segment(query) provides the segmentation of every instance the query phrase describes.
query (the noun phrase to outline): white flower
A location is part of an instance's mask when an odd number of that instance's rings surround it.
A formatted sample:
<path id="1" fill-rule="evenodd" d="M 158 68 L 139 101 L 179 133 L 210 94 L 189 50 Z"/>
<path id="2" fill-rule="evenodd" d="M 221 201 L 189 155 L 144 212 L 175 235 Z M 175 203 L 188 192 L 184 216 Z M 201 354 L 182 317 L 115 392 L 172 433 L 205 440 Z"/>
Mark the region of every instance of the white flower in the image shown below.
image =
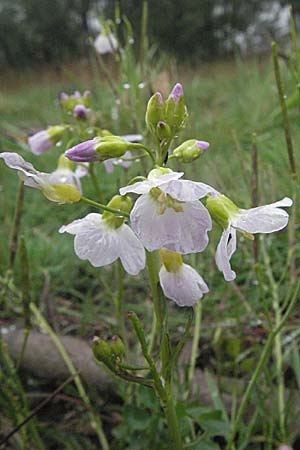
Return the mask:
<path id="1" fill-rule="evenodd" d="M 114 35 L 110 33 L 107 35 L 102 33 L 97 36 L 94 42 L 94 46 L 96 50 L 99 54 L 113 53 L 118 47 L 118 42 Z"/>
<path id="2" fill-rule="evenodd" d="M 80 259 L 89 261 L 93 266 L 98 267 L 104 266 L 110 264 L 119 258 L 126 272 L 132 275 L 138 274 L 145 266 L 145 252 L 142 244 L 127 224 L 123 224 L 117 228 L 112 227 L 103 219 L 101 214 L 91 213 L 85 217 L 60 228 L 58 232 L 62 233 L 66 232 L 75 235 L 74 244 L 74 249 L 76 254 Z"/>
<path id="3" fill-rule="evenodd" d="M 154 169 L 149 175 L 147 180 L 130 185 L 120 189 L 121 195 L 131 192 L 142 195 L 136 202 L 130 214 L 131 226 L 144 245 L 147 250 L 152 251 L 164 247 L 174 252 L 183 254 L 200 252 L 208 245 L 208 238 L 207 234 L 212 225 L 211 219 L 207 210 L 199 200 L 215 190 L 206 184 L 187 180 L 178 180 L 183 176 L 183 172 L 177 173 L 167 169 Z M 166 172 L 161 174 L 162 170 Z"/>
<path id="4" fill-rule="evenodd" d="M 35 188 L 41 190 L 45 197 L 52 201 L 60 203 L 71 203 L 75 201 L 79 201 L 81 196 L 81 187 L 79 177 L 69 169 L 65 168 L 59 168 L 51 173 L 38 172 L 31 163 L 25 161 L 19 154 L 11 152 L 4 152 L 0 154 L 0 158 L 4 159 L 6 165 L 9 167 L 18 171 L 19 175 L 25 186 Z"/>
<path id="5" fill-rule="evenodd" d="M 285 198 L 277 202 L 271 204 L 249 209 L 243 209 L 233 208 L 230 212 L 227 208 L 228 218 L 227 226 L 224 230 L 217 248 L 216 257 L 216 263 L 218 268 L 224 275 L 225 281 L 231 281 L 236 278 L 236 273 L 231 269 L 230 260 L 236 249 L 237 240 L 236 239 L 236 230 L 240 231 L 247 234 L 266 233 L 270 233 L 281 230 L 287 225 L 289 217 L 288 213 L 279 207 L 287 207 L 291 206 L 293 202 L 290 198 L 285 197 Z"/>
<path id="6" fill-rule="evenodd" d="M 202 298 L 204 294 L 210 292 L 205 282 L 195 269 L 194 269 L 189 265 L 183 263 L 182 260 L 181 255 L 171 252 L 165 249 L 160 249 L 160 257 L 163 264 L 159 273 L 159 278 L 162 289 L 166 297 L 175 301 L 180 306 L 192 306 Z"/>

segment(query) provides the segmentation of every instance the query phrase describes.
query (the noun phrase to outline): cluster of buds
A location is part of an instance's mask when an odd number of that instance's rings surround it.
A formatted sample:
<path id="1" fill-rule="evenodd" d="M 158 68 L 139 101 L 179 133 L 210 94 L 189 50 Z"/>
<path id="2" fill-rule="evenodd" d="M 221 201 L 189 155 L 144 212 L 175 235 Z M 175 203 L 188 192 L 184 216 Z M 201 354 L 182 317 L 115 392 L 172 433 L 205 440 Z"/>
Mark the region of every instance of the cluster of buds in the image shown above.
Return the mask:
<path id="1" fill-rule="evenodd" d="M 64 92 L 63 91 L 60 95 L 60 104 L 63 110 L 67 112 L 70 112 L 75 114 L 75 110 L 76 106 L 78 111 L 78 106 L 84 107 L 86 110 L 90 107 L 91 103 L 91 92 L 89 91 L 85 91 L 82 96 L 79 91 L 75 91 L 72 95 L 69 95 Z"/>
<path id="2" fill-rule="evenodd" d="M 96 336 L 93 338 L 92 349 L 94 356 L 96 360 L 105 364 L 109 368 L 114 371 L 116 365 L 121 362 L 123 357 L 125 353 L 125 347 L 123 342 L 120 337 L 115 335 L 111 338 L 110 342 Z"/>

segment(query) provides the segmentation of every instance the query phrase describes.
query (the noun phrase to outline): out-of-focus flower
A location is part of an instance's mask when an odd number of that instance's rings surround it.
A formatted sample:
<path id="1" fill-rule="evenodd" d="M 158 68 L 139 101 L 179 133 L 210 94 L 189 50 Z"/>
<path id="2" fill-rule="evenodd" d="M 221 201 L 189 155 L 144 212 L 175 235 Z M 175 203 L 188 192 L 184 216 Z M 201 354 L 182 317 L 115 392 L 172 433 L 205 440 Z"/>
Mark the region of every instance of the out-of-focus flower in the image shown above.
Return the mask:
<path id="1" fill-rule="evenodd" d="M 32 152 L 33 153 L 39 155 L 44 153 L 47 151 L 61 139 L 66 129 L 66 126 L 53 126 L 45 130 L 40 131 L 36 133 L 28 138 L 28 143 Z"/>
<path id="2" fill-rule="evenodd" d="M 187 180 L 179 180 L 184 173 L 173 172 L 169 169 L 162 168 L 152 170 L 145 181 L 135 183 L 119 190 L 122 195 L 130 192 L 142 195 L 136 202 L 131 212 L 130 217 L 133 230 L 141 240 L 147 250 L 152 251 L 164 247 L 174 252 L 183 254 L 201 252 L 208 245 L 208 238 L 207 234 L 212 225 L 210 216 L 206 208 L 199 200 L 215 190 L 206 184 Z"/>
<path id="3" fill-rule="evenodd" d="M 97 37 L 94 42 L 94 46 L 97 52 L 100 54 L 112 53 L 118 49 L 118 42 L 115 36 L 111 33 L 105 34 L 106 33 L 102 33 L 97 36 Z"/>
<path id="4" fill-rule="evenodd" d="M 83 96 L 79 91 L 75 91 L 73 94 L 69 95 L 65 92 L 61 92 L 60 97 L 60 101 L 61 107 L 65 110 L 69 112 L 73 112 L 74 114 L 74 108 L 77 106 L 83 106 L 87 108 L 90 106 L 91 100 L 91 92 L 87 90 L 88 91 L 84 91 Z"/>
<path id="5" fill-rule="evenodd" d="M 81 104 L 78 104 L 74 107 L 73 112 L 74 116 L 79 119 L 83 120 L 87 118 L 88 110 L 85 106 Z"/>
<path id="6" fill-rule="evenodd" d="M 111 173 L 114 171 L 114 167 L 116 166 L 120 166 L 126 169 L 130 167 L 133 161 L 126 161 L 126 158 L 132 158 L 132 154 L 130 151 L 126 151 L 123 156 L 122 158 L 111 158 L 104 161 L 104 165 L 106 170 L 106 172 Z"/>
<path id="7" fill-rule="evenodd" d="M 192 306 L 202 298 L 204 294 L 210 292 L 205 282 L 199 274 L 189 265 L 183 263 L 181 255 L 177 253 L 175 253 L 163 248 L 159 252 L 162 265 L 159 274 L 160 283 L 164 293 L 167 297 L 175 301 L 180 306 Z"/>
<path id="8" fill-rule="evenodd" d="M 258 233 L 270 233 L 281 230 L 287 225 L 289 217 L 288 213 L 280 207 L 290 207 L 293 203 L 291 199 L 286 197 L 278 202 L 250 209 L 240 209 L 229 199 L 225 195 L 213 193 L 207 197 L 206 205 L 213 219 L 222 226 L 223 231 L 216 253 L 216 263 L 218 268 L 224 275 L 225 281 L 231 281 L 236 278 L 236 273 L 231 269 L 230 260 L 236 249 L 237 242 L 236 239 L 236 230 L 244 233 L 246 237 L 253 238 L 252 235 Z"/>
<path id="9" fill-rule="evenodd" d="M 50 200 L 61 204 L 66 203 L 71 203 L 79 201 L 81 197 L 81 191 L 80 182 L 70 169 L 65 169 L 59 168 L 55 171 L 51 173 L 45 173 L 37 171 L 32 164 L 25 161 L 21 156 L 16 153 L 9 152 L 0 153 L 0 158 L 4 159 L 6 165 L 9 167 L 18 171 L 19 175 L 25 186 L 35 188 L 41 190 L 45 197 Z"/>
<path id="10" fill-rule="evenodd" d="M 145 253 L 143 245 L 128 225 L 124 224 L 124 217 L 115 217 L 113 213 L 106 212 L 102 214 L 90 213 L 85 217 L 60 228 L 59 232 L 62 233 L 66 232 L 75 235 L 74 244 L 75 253 L 81 260 L 88 260 L 94 267 L 101 267 L 110 264 L 119 258 L 126 272 L 132 275 L 138 274 L 145 266 Z M 107 206 L 121 209 L 126 211 L 130 209 L 131 203 L 128 197 L 115 196 Z"/>

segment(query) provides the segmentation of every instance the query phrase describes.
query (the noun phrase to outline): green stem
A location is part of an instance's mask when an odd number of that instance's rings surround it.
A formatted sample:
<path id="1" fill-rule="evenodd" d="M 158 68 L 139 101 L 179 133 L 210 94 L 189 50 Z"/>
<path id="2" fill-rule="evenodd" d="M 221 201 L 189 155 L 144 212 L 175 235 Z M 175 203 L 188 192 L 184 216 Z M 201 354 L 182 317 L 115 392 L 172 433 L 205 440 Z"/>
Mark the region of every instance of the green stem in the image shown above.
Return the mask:
<path id="1" fill-rule="evenodd" d="M 201 329 L 202 309 L 202 303 L 203 302 L 199 301 L 196 306 L 195 309 L 195 321 L 194 334 L 192 344 L 190 363 L 188 374 L 188 388 L 187 395 L 188 395 L 192 387 L 192 385 L 194 374 L 199 343 Z"/>
<path id="2" fill-rule="evenodd" d="M 164 411 L 167 421 L 169 432 L 172 442 L 172 450 L 183 450 L 183 445 L 179 429 L 179 425 L 177 416 L 174 404 L 171 393 L 168 396 L 167 401 L 164 407 Z"/>
<path id="3" fill-rule="evenodd" d="M 249 399 L 253 388 L 264 366 L 268 356 L 273 344 L 273 342 L 278 333 L 280 332 L 288 318 L 297 300 L 300 285 L 299 281 L 295 290 L 294 295 L 285 313 L 280 322 L 277 326 L 269 335 L 266 343 L 255 370 L 246 389 L 245 393 L 243 397 L 236 417 L 232 427 L 230 436 L 225 450 L 231 450 L 239 424 L 241 420 Z"/>
<path id="4" fill-rule="evenodd" d="M 161 340 L 163 325 L 163 321 L 162 306 L 160 300 L 159 290 L 158 285 L 159 285 L 158 268 L 158 255 L 157 251 L 153 252 L 146 251 L 146 260 L 149 279 L 152 297 L 156 319 L 158 340 L 159 341 Z"/>
<path id="5" fill-rule="evenodd" d="M 78 392 L 87 408 L 88 408 L 88 414 L 90 421 L 91 425 L 95 430 L 97 434 L 100 444 L 103 450 L 109 450 L 109 445 L 103 429 L 100 417 L 94 414 L 90 400 L 86 393 L 80 377 L 73 363 L 64 347 L 56 334 L 34 304 L 30 303 L 30 308 L 35 317 L 42 329 L 43 329 L 48 333 L 61 355 L 71 375 L 74 376 L 74 381 L 76 385 Z"/>
<path id="6" fill-rule="evenodd" d="M 9 271 L 12 271 L 17 251 L 19 233 L 21 221 L 24 198 L 24 183 L 20 179 L 16 198 L 16 202 L 15 213 L 13 222 L 11 239 L 10 246 L 9 264 L 8 267 Z"/>
<path id="7" fill-rule="evenodd" d="M 95 207 L 95 208 L 110 212 L 119 216 L 123 216 L 128 218 L 131 216 L 125 211 L 109 207 L 100 203 L 94 201 L 82 196 L 80 200 L 90 205 Z"/>
<path id="8" fill-rule="evenodd" d="M 285 424 L 284 389 L 283 368 L 282 359 L 281 336 L 279 331 L 274 340 L 274 349 L 276 365 L 276 373 L 278 388 L 278 406 L 279 426 L 279 430 L 281 434 L 281 438 L 284 439 L 285 437 Z M 275 314 L 275 326 L 277 327 L 281 320 L 281 313 L 279 297 L 278 292 L 278 287 L 275 281 L 271 267 L 270 263 L 270 259 L 265 249 L 264 240 L 262 240 L 263 246 L 262 245 L 264 261 L 271 288 L 273 299 L 273 307 Z"/>
<path id="9" fill-rule="evenodd" d="M 116 311 L 117 319 L 118 326 L 121 337 L 123 339 L 126 350 L 127 352 L 128 348 L 128 343 L 123 312 L 123 304 L 124 282 L 124 270 L 122 265 L 120 259 L 118 259 L 117 264 L 117 283 L 118 287 L 117 294 L 114 298 L 115 307 Z"/>
<path id="10" fill-rule="evenodd" d="M 98 198 L 101 203 L 104 203 L 105 201 L 104 196 L 99 184 L 96 176 L 94 163 L 90 163 L 89 166 L 89 173 L 95 190 Z"/>
<path id="11" fill-rule="evenodd" d="M 148 352 L 144 331 L 137 316 L 133 311 L 128 314 L 140 343 L 143 355 L 149 366 L 156 390 L 156 392 L 160 400 L 167 422 L 170 436 L 172 443 L 171 450 L 183 450 L 183 446 L 179 430 L 179 425 L 172 396 L 172 380 L 170 379 L 164 387 L 163 381 L 156 368 L 155 365 Z"/>
<path id="12" fill-rule="evenodd" d="M 134 143 L 129 146 L 132 148 L 136 148 L 134 149 L 140 148 L 138 149 L 143 149 L 147 152 L 151 159 L 154 165 L 155 165 L 155 158 L 152 151 L 147 147 L 142 144 L 136 143 Z"/>
<path id="13" fill-rule="evenodd" d="M 293 146 L 292 141 L 288 116 L 283 87 L 280 71 L 277 46 L 274 41 L 272 44 L 272 51 L 274 70 L 276 81 L 282 116 L 286 142 L 287 149 L 289 161 L 292 178 L 296 179 L 296 166 L 294 156 Z"/>

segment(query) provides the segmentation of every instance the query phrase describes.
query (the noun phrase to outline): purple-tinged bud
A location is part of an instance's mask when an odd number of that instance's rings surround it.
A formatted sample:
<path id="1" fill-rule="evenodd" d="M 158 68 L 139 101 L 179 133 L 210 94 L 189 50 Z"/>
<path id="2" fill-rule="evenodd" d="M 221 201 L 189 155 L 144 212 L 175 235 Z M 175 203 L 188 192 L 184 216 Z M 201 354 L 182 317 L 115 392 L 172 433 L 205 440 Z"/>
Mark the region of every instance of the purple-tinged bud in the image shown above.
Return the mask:
<path id="1" fill-rule="evenodd" d="M 285 444 L 281 444 L 278 448 L 277 450 L 293 450 L 292 447 L 289 446 Z"/>
<path id="2" fill-rule="evenodd" d="M 43 130 L 36 133 L 28 138 L 28 143 L 31 149 L 32 153 L 39 155 L 44 153 L 48 151 L 52 146 L 53 145 L 47 130 Z"/>
<path id="3" fill-rule="evenodd" d="M 198 148 L 203 150 L 204 153 L 209 147 L 210 145 L 208 142 L 204 141 L 197 140 L 195 144 L 196 148 L 197 146 Z"/>
<path id="4" fill-rule="evenodd" d="M 87 108 L 83 105 L 79 104 L 75 106 L 73 110 L 74 115 L 79 119 L 86 119 L 87 117 Z"/>
<path id="5" fill-rule="evenodd" d="M 61 101 L 65 100 L 69 98 L 68 94 L 64 93 L 66 92 L 61 92 L 60 95 L 60 99 Z"/>
<path id="6" fill-rule="evenodd" d="M 69 149 L 65 152 L 65 156 L 71 160 L 75 162 L 94 162 L 99 160 L 98 154 L 96 150 L 97 139 L 93 139 L 81 143 L 76 145 Z"/>
<path id="7" fill-rule="evenodd" d="M 172 97 L 176 104 L 179 101 L 180 97 L 184 96 L 183 95 L 183 88 L 181 84 L 180 83 L 176 83 L 171 92 L 169 96 L 169 98 Z"/>
<path id="8" fill-rule="evenodd" d="M 209 143 L 205 141 L 200 141 L 195 139 L 191 139 L 184 142 L 178 147 L 173 151 L 172 158 L 175 158 L 183 163 L 190 163 L 196 159 L 206 151 L 209 147 Z"/>
<path id="9" fill-rule="evenodd" d="M 81 99 L 81 95 L 80 91 L 76 90 L 75 92 L 74 90 L 73 96 L 79 99 Z"/>
<path id="10" fill-rule="evenodd" d="M 83 97 L 91 97 L 91 91 L 87 90 L 85 92 L 84 90 Z"/>

